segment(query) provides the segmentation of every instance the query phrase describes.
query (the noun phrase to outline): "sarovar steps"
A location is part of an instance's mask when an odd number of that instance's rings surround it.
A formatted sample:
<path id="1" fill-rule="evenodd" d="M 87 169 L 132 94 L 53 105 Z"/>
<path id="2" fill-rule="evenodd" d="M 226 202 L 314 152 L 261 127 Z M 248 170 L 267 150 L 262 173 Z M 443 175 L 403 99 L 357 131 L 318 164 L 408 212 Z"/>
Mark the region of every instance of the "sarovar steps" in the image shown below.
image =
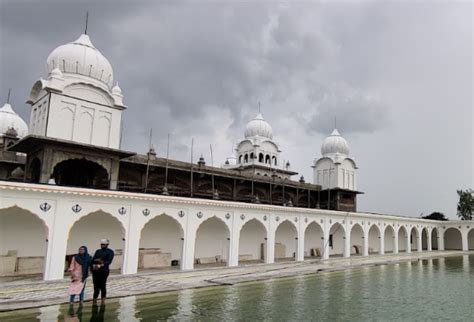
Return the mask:
<path id="1" fill-rule="evenodd" d="M 88 35 L 81 35 L 78 39 L 54 49 L 47 59 L 48 76 L 35 82 L 26 101 L 32 106 L 29 128 L 8 102 L 0 110 L 0 276 L 42 274 L 45 280 L 62 279 L 69 260 L 81 244 L 95 249 L 100 239 L 107 238 L 117 255 L 112 268 L 124 274 L 132 274 L 141 269 L 175 267 L 185 270 L 212 265 L 236 266 L 245 263 L 272 263 L 278 260 L 302 261 L 309 258 L 326 260 L 333 256 L 347 257 L 391 253 L 456 249 L 465 250 L 474 249 L 473 222 L 457 221 L 441 222 L 408 217 L 383 215 L 357 212 L 357 165 L 349 150 L 349 145 L 336 128 L 322 143 L 320 156 L 313 161 L 313 183 L 306 182 L 304 178 L 292 179 L 297 174 L 288 162 L 282 162 L 280 145 L 273 139 L 273 129 L 260 112 L 247 124 L 244 133 L 234 152 L 221 167 L 208 166 L 202 156 L 197 163 L 159 158 L 151 147 L 146 156 L 120 149 L 122 112 L 127 109 L 122 91 L 115 80 L 111 64 L 92 43 Z"/>

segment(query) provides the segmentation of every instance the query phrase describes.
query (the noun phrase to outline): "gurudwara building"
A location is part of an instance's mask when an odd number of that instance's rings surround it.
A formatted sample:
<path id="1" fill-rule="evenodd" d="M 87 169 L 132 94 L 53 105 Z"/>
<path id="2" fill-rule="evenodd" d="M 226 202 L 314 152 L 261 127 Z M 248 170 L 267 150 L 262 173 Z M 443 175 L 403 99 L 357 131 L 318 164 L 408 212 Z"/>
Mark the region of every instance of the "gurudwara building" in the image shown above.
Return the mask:
<path id="1" fill-rule="evenodd" d="M 0 111 L 0 276 L 42 274 L 45 280 L 62 279 L 70 257 L 82 244 L 94 249 L 101 238 L 108 238 L 117 255 L 112 268 L 124 274 L 133 274 L 142 269 L 166 267 L 189 270 L 201 265 L 223 265 L 232 266 L 288 260 L 302 261 L 309 258 L 328 259 L 333 256 L 368 256 L 376 254 L 453 249 L 465 250 L 474 249 L 474 231 L 471 223 L 456 221 L 442 222 L 408 217 L 383 215 L 357 212 L 357 163 L 350 153 L 348 143 L 336 128 L 321 144 L 321 156 L 312 161 L 313 181 L 309 183 L 280 158 L 281 148 L 273 137 L 273 129 L 260 113 L 246 125 L 243 137 L 232 154 L 221 167 L 209 166 L 202 156 L 196 163 L 159 158 L 152 148 L 144 155 L 122 150 L 120 146 L 123 112 L 127 109 L 122 91 L 115 80 L 111 64 L 92 43 L 88 35 L 83 34 L 76 40 L 54 49 L 46 60 L 48 74 L 34 83 L 26 101 L 31 107 L 29 127 L 7 102 Z"/>

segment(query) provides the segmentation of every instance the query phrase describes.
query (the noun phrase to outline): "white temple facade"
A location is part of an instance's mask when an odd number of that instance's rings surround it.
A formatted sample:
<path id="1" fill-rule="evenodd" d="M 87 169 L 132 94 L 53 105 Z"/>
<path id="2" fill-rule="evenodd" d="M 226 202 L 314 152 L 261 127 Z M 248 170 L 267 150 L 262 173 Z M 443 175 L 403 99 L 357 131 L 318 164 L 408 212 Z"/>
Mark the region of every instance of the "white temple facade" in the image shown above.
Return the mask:
<path id="1" fill-rule="evenodd" d="M 347 142 L 336 129 L 322 144 L 321 157 L 314 161 L 314 185 L 290 179 L 295 173 L 281 157 L 281 149 L 273 138 L 273 129 L 260 113 L 246 125 L 244 136 L 222 169 L 205 166 L 204 160 L 196 165 L 187 163 L 179 170 L 180 161 L 174 160 L 174 168 L 170 169 L 166 159 L 166 171 L 160 171 L 158 160 L 119 150 L 122 115 L 124 108 L 122 91 L 114 83 L 112 67 L 105 57 L 95 48 L 87 35 L 81 35 L 76 41 L 57 47 L 47 58 L 49 76 L 34 83 L 27 102 L 32 107 L 29 133 L 25 124 L 8 104 L 0 108 L 0 137 L 16 137 L 17 141 L 5 151 L 26 153 L 26 162 L 7 157 L 0 164 L 0 170 L 10 164 L 14 167 L 23 166 L 25 170 L 24 180 L 0 180 L 0 276 L 42 274 L 44 280 L 64 279 L 67 259 L 83 244 L 92 250 L 99 246 L 100 239 L 107 238 L 116 255 L 111 267 L 113 273 L 134 274 L 143 269 L 167 267 L 189 270 L 209 264 L 232 266 L 260 263 L 271 264 L 278 260 L 299 261 L 310 259 L 328 260 L 333 257 L 367 256 L 451 249 L 466 251 L 474 249 L 474 223 L 467 221 L 437 221 L 418 218 L 375 214 L 353 211 L 331 210 L 329 200 L 327 209 L 319 209 L 319 194 L 334 188 L 345 189 L 345 194 L 357 194 L 356 162 L 350 156 Z M 171 188 L 166 194 L 142 189 L 141 183 L 151 184 L 154 180 Z M 216 189 L 214 179 L 221 178 L 220 201 L 209 197 Z M 191 186 L 177 171 L 190 165 Z M 128 164 L 129 174 L 119 186 L 122 161 Z M 258 193 L 269 198 L 256 203 Z M 154 172 L 155 176 L 148 182 L 148 173 Z M 271 203 L 281 196 L 279 204 Z M 239 194 L 248 199 L 239 199 L 235 198 Z M 178 192 L 172 196 L 171 186 Z M 140 157 L 147 161 L 140 164 Z"/>

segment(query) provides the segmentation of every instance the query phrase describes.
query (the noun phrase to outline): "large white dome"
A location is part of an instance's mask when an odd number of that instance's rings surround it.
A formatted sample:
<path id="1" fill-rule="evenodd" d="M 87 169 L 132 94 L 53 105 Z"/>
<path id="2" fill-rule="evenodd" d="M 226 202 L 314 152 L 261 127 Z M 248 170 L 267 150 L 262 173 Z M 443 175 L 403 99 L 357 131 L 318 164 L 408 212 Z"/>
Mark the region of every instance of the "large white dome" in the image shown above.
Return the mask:
<path id="1" fill-rule="evenodd" d="M 111 65 L 109 62 L 91 42 L 89 36 L 83 33 L 78 39 L 70 43 L 58 47 L 51 52 L 47 59 L 48 72 L 52 72 L 57 66 L 64 74 L 77 74 L 93 78 L 105 84 L 110 88 L 113 86 L 113 70 Z"/>
<path id="2" fill-rule="evenodd" d="M 256 117 L 247 124 L 245 131 L 245 137 L 247 138 L 257 136 L 264 137 L 270 139 L 274 138 L 273 137 L 272 131 L 272 127 L 264 120 L 262 115 L 260 112 Z"/>
<path id="3" fill-rule="evenodd" d="M 340 134 L 337 129 L 334 129 L 330 136 L 325 139 L 321 147 L 321 152 L 323 156 L 334 154 L 338 154 L 349 155 L 349 146 L 347 142 Z"/>
<path id="4" fill-rule="evenodd" d="M 3 107 L 0 108 L 0 136 L 2 136 L 8 131 L 12 128 L 16 131 L 19 138 L 22 138 L 28 135 L 28 127 L 24 120 L 17 114 L 13 110 L 10 104 L 6 103 Z"/>

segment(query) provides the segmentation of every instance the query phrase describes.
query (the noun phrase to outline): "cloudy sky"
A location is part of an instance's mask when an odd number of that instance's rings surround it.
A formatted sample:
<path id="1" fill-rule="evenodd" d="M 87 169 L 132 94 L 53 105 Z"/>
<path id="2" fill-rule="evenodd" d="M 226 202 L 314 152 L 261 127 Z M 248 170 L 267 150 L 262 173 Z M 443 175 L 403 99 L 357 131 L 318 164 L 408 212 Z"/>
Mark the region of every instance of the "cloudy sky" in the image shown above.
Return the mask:
<path id="1" fill-rule="evenodd" d="M 246 1 L 221 2 L 201 1 L 84 1 L 52 1 L 0 0 L 0 100 L 5 101 L 9 86 L 13 89 L 11 102 L 17 112 L 28 121 L 30 109 L 24 102 L 34 81 L 46 75 L 46 57 L 57 46 L 74 40 L 84 31 L 85 11 L 90 12 L 88 33 L 94 44 L 110 61 L 129 107 L 124 116 L 123 149 L 146 152 L 149 129 L 153 129 L 153 141 L 160 155 L 165 155 L 167 133 L 171 133 L 171 157 L 189 161 L 191 137 L 195 142 L 195 155 L 202 154 L 210 162 L 209 144 L 213 145 L 215 164 L 221 164 L 242 135 L 245 125 L 258 111 L 259 101 L 264 116 L 273 127 L 274 137 L 283 150 L 282 158 L 291 161 L 292 168 L 312 181 L 311 161 L 319 155 L 321 141 L 332 131 L 335 116 L 339 130 L 349 142 L 351 151 L 359 166 L 358 189 L 367 193 L 359 197 L 359 210 L 413 216 L 439 211 L 454 218 L 457 199 L 456 189 L 474 187 L 473 106 L 473 8 L 470 2 L 439 1 L 397 2 L 382 1 L 308 2 L 285 3 Z"/>

